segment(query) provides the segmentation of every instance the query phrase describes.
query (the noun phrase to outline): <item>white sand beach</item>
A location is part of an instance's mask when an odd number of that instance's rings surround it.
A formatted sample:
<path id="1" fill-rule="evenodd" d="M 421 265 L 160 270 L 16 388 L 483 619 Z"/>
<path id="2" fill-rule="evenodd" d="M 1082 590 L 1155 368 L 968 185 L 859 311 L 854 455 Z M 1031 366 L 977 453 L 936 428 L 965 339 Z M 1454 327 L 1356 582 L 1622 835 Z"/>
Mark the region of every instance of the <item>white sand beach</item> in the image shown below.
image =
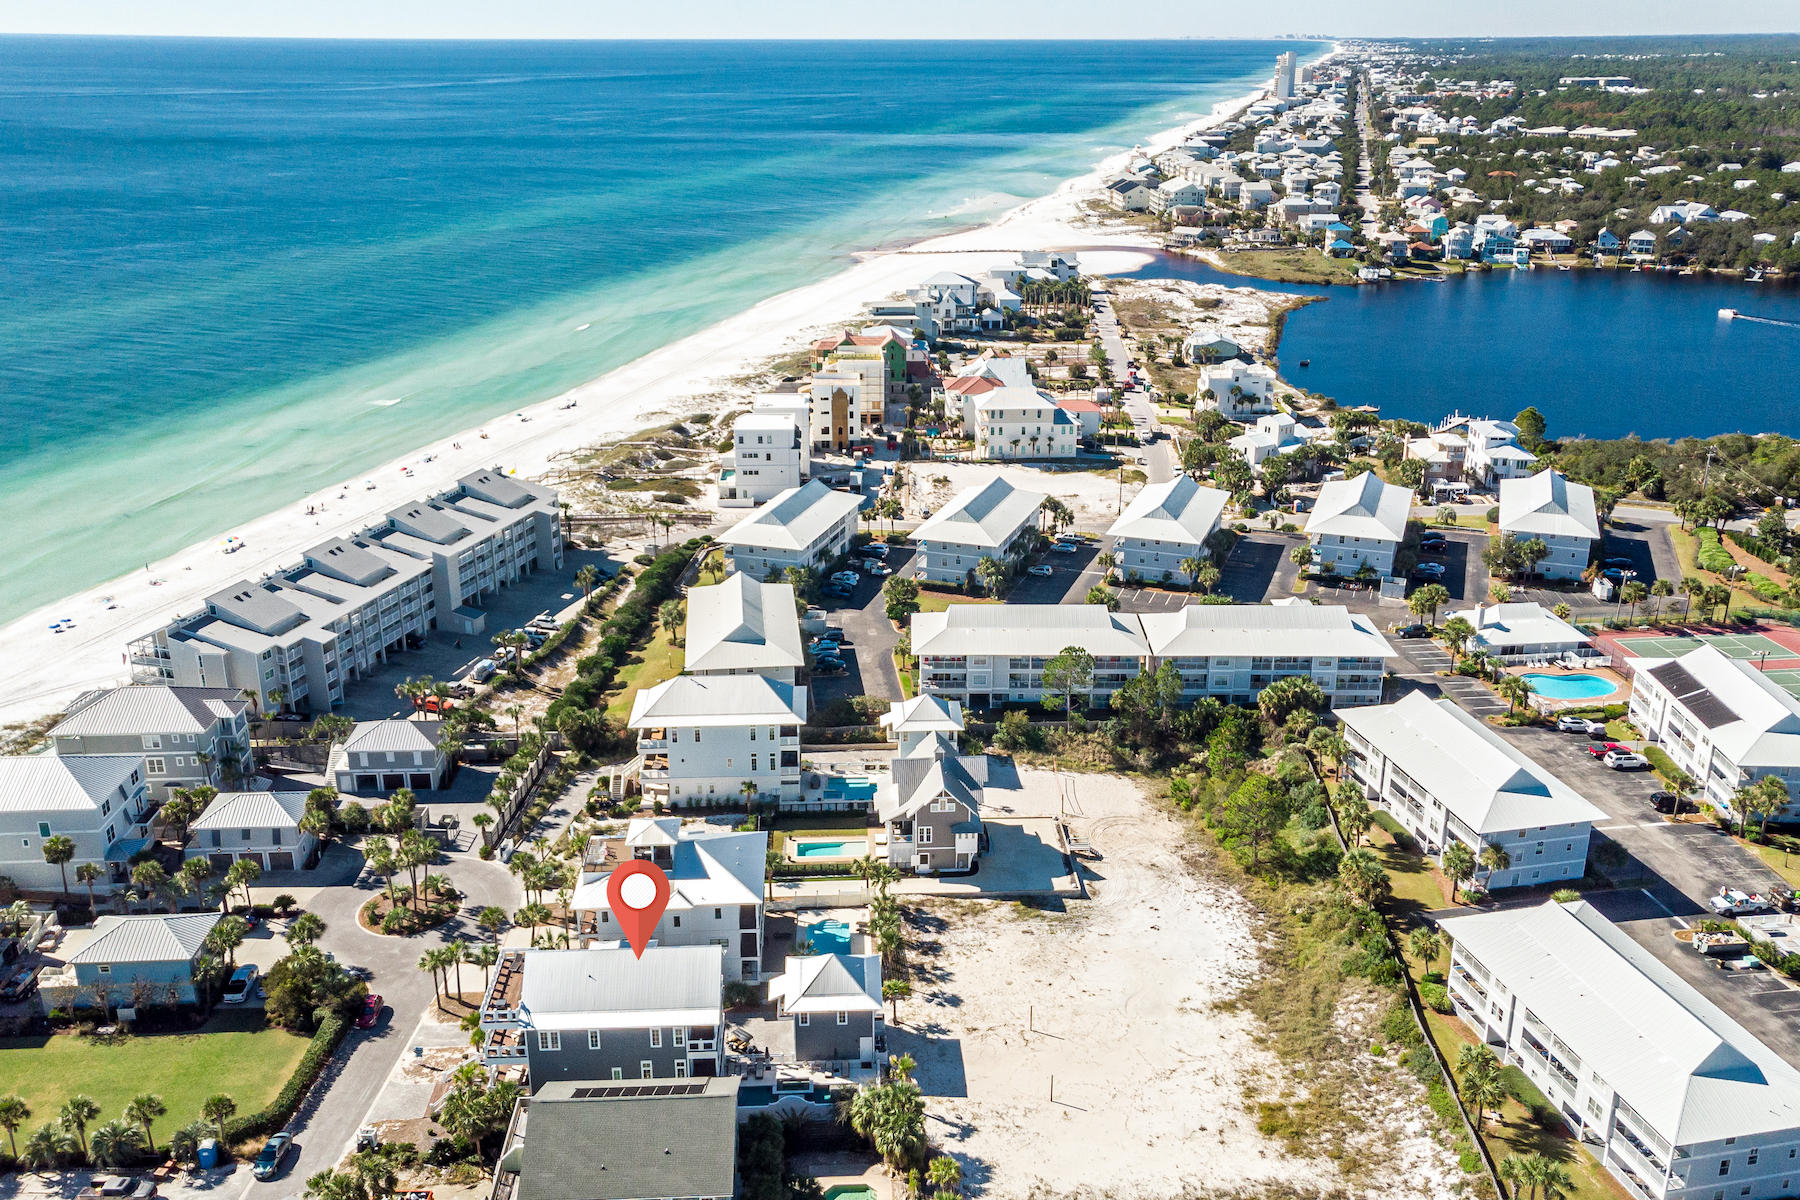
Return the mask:
<path id="1" fill-rule="evenodd" d="M 197 611 L 208 594 L 295 562 L 308 545 L 370 525 L 406 500 L 444 489 L 475 469 L 494 466 L 526 478 L 541 475 L 558 458 L 717 402 L 705 399 L 774 358 L 857 316 L 865 306 L 945 269 L 974 274 L 1002 265 L 1024 249 L 1076 249 L 1086 274 L 1126 273 L 1147 263 L 1155 245 L 1143 229 L 1081 225 L 1082 203 L 1096 195 L 1105 178 L 1133 156 L 1127 151 L 981 227 L 868 256 L 837 275 L 779 295 L 561 395 L 438 439 L 416 451 L 238 526 L 223 525 L 216 536 L 139 570 L 35 611 L 0 627 L 0 649 L 9 668 L 9 681 L 0 697 L 0 722 L 26 721 L 56 711 L 85 690 L 126 681 L 125 645 L 178 615 Z M 1138 148 L 1152 154 L 1240 110 L 1263 93 L 1220 102 L 1209 116 L 1162 132 Z M 224 552 L 227 537 L 242 539 L 240 550 Z"/>

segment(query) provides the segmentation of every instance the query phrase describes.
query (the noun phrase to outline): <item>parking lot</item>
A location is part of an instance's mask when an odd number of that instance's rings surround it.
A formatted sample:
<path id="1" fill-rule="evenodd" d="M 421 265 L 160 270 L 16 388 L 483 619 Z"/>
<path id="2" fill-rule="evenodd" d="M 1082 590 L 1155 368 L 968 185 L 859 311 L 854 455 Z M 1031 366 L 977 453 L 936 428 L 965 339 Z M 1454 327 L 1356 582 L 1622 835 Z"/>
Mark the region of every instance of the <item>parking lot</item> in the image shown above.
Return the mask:
<path id="1" fill-rule="evenodd" d="M 1247 533 L 1240 537 L 1222 566 L 1218 591 L 1241 603 L 1255 604 L 1292 595 L 1292 587 L 1300 569 L 1288 557 L 1293 547 L 1301 544 L 1301 539 L 1270 533 Z"/>
<path id="2" fill-rule="evenodd" d="M 893 701 L 902 697 L 892 653 L 899 634 L 885 617 L 884 578 L 859 570 L 861 577 L 848 600 L 825 598 L 820 601 L 829 623 L 842 629 L 845 639 L 841 653 L 847 670 L 843 675 L 813 677 L 811 684 L 813 709 L 817 710 L 844 698 L 867 695 Z M 896 574 L 908 574 L 914 550 L 904 545 L 890 545 L 886 563 Z"/>
<path id="3" fill-rule="evenodd" d="M 1482 558 L 1489 540 L 1484 534 L 1463 530 L 1440 530 L 1445 536 L 1445 554 L 1420 554 L 1420 564 L 1436 563 L 1444 568 L 1443 576 L 1437 579 L 1417 578 L 1409 584 L 1409 591 L 1433 581 L 1444 586 L 1457 605 L 1473 604 L 1485 601 L 1488 585 L 1488 573 Z"/>

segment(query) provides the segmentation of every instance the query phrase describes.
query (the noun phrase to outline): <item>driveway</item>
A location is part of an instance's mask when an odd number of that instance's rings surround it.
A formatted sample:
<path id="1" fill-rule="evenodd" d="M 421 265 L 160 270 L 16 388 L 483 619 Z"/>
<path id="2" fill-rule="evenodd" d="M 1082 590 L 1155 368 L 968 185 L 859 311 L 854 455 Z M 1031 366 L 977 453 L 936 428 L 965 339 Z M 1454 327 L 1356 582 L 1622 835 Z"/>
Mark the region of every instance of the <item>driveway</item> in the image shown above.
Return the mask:
<path id="1" fill-rule="evenodd" d="M 1240 603 L 1257 604 L 1291 595 L 1299 569 L 1287 556 L 1299 540 L 1266 533 L 1246 533 L 1237 540 L 1221 569 L 1221 576 L 1217 590 Z"/>
<path id="2" fill-rule="evenodd" d="M 1013 585 L 1005 600 L 1011 604 L 1056 604 L 1084 602 L 1087 592 L 1101 581 L 1102 573 L 1095 561 L 1101 549 L 1100 543 L 1083 539 L 1076 543 L 1080 548 L 1074 553 L 1057 553 L 1047 551 L 1030 559 L 1032 565 L 1049 565 L 1053 573 L 1048 576 L 1022 575 Z"/>
<path id="3" fill-rule="evenodd" d="M 814 677 L 810 682 L 814 710 L 848 697 L 867 695 L 894 701 L 901 699 L 900 683 L 891 655 L 899 634 L 885 618 L 884 578 L 865 572 L 848 601 L 827 599 L 820 602 L 829 623 L 841 628 L 847 640 L 843 655 L 847 670 L 844 675 Z M 909 574 L 913 548 L 891 544 L 886 562 L 896 574 Z"/>

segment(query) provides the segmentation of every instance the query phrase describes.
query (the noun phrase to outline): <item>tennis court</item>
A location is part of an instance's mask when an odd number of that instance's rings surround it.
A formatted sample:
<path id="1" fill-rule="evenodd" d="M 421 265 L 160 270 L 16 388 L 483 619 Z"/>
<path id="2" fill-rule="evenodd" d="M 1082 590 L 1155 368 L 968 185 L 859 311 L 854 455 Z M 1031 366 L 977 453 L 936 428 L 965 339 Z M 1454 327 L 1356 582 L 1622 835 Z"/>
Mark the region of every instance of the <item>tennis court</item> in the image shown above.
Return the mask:
<path id="1" fill-rule="evenodd" d="M 1800 651 L 1759 633 L 1676 636 L 1618 637 L 1617 644 L 1628 654 L 1639 657 L 1677 657 L 1695 650 L 1702 643 L 1710 644 L 1732 659 L 1749 660 L 1764 656 L 1776 660 L 1800 659 Z"/>
<path id="2" fill-rule="evenodd" d="M 1763 673 L 1784 690 L 1795 696 L 1800 698 L 1800 669 L 1777 669 L 1767 670 Z"/>

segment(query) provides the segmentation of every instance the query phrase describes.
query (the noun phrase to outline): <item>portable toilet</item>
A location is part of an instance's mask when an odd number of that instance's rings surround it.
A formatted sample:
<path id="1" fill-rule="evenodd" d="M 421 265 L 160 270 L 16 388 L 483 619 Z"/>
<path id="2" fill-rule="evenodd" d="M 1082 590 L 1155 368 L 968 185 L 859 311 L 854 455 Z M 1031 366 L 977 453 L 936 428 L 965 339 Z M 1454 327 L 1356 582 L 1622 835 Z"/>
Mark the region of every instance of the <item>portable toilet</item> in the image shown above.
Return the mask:
<path id="1" fill-rule="evenodd" d="M 219 1146 L 216 1138 L 206 1138 L 197 1143 L 196 1158 L 198 1165 L 202 1168 L 212 1168 L 218 1165 L 220 1158 Z"/>

